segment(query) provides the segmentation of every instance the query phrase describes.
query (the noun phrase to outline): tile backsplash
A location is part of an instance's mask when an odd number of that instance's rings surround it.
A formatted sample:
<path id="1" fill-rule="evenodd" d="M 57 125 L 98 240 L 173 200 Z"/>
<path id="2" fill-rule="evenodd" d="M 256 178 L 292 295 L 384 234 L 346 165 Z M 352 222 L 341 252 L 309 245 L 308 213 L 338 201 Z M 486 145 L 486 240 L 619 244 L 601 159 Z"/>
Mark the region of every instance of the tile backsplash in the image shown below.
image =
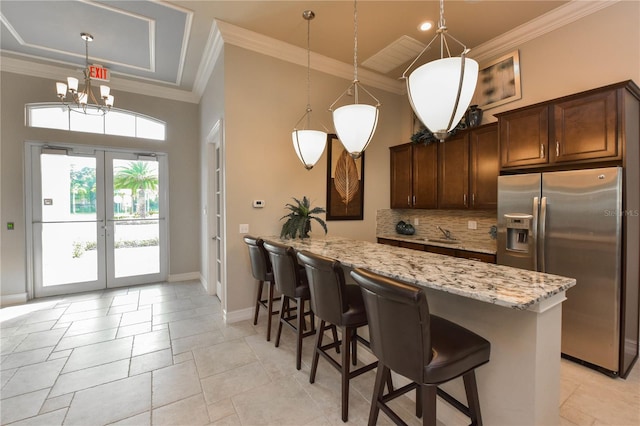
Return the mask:
<path id="1" fill-rule="evenodd" d="M 415 235 L 430 238 L 442 238 L 443 234 L 435 227 L 440 227 L 451 231 L 453 237 L 469 243 L 473 242 L 484 243 L 495 241 L 491 237 L 491 227 L 497 223 L 495 210 L 431 210 L 409 209 L 381 209 L 377 211 L 376 235 L 396 235 L 395 226 L 401 220 L 412 224 L 416 230 Z M 468 229 L 468 221 L 475 221 L 477 225 L 477 230 Z M 415 225 L 415 219 L 419 221 Z"/>

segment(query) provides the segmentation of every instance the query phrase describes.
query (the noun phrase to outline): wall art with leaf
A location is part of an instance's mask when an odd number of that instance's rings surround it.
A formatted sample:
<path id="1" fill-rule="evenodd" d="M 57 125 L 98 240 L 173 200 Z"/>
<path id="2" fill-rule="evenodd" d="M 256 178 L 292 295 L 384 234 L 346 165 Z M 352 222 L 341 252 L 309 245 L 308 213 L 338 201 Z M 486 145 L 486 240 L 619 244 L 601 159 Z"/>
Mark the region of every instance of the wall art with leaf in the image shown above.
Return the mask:
<path id="1" fill-rule="evenodd" d="M 335 134 L 329 134 L 327 142 L 328 157 L 327 176 L 327 207 L 326 220 L 363 220 L 364 195 L 364 152 L 357 160 L 351 157 Z"/>

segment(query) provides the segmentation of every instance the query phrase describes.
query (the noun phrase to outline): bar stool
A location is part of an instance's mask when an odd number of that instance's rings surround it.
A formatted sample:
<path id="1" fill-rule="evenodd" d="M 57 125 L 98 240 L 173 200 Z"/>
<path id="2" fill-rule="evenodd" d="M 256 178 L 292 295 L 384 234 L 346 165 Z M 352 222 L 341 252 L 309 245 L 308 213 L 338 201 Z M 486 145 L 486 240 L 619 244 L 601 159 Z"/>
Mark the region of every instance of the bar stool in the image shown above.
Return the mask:
<path id="1" fill-rule="evenodd" d="M 256 301 L 253 324 L 256 325 L 258 320 L 259 310 L 261 306 L 267 309 L 268 316 L 267 319 L 267 341 L 270 341 L 272 320 L 272 315 L 279 314 L 278 310 L 273 311 L 274 293 L 275 281 L 269 256 L 264 247 L 264 240 L 248 235 L 243 238 L 248 247 L 251 264 L 252 274 L 259 284 L 257 291 Z M 266 281 L 269 286 L 267 299 L 262 299 L 263 287 Z"/>
<path id="2" fill-rule="evenodd" d="M 454 323 L 430 314 L 424 288 L 384 277 L 362 269 L 356 269 L 350 274 L 361 287 L 368 317 L 372 352 L 380 359 L 370 410 L 369 425 L 376 425 L 380 408 L 397 424 L 406 424 L 386 405 L 389 401 L 410 390 L 416 389 L 416 415 L 420 418 L 424 407 L 423 425 L 436 426 L 436 394 L 472 419 L 472 425 L 482 426 L 482 422 L 474 369 L 490 361 L 490 343 L 476 334 Z M 436 386 L 459 377 L 463 377 L 468 407 Z M 384 382 L 392 370 L 414 382 L 384 396 Z"/>
<path id="3" fill-rule="evenodd" d="M 269 254 L 273 269 L 276 289 L 282 294 L 278 329 L 275 344 L 278 348 L 280 340 L 283 323 L 295 331 L 297 337 L 296 360 L 296 369 L 301 370 L 302 339 L 316 333 L 314 313 L 311 309 L 304 311 L 305 302 L 310 300 L 310 292 L 306 276 L 297 261 L 295 251 L 292 247 L 270 241 L 264 241 L 264 247 Z M 310 315 L 311 330 L 305 332 L 306 326 L 305 317 Z M 295 301 L 296 307 L 291 306 L 291 301 Z"/>
<path id="4" fill-rule="evenodd" d="M 357 328 L 367 325 L 367 318 L 361 291 L 357 285 L 346 285 L 342 266 L 338 261 L 304 251 L 297 253 L 299 262 L 305 266 L 311 295 L 311 306 L 313 311 L 321 320 L 315 344 L 314 353 L 309 382 L 314 383 L 320 354 L 335 368 L 341 372 L 342 410 L 342 419 L 345 423 L 348 419 L 349 391 L 349 380 L 373 369 L 378 365 L 377 361 L 354 370 L 350 372 L 350 360 L 355 367 L 357 363 L 357 343 L 359 341 L 369 348 L 369 342 L 357 334 Z M 325 329 L 331 329 L 334 337 L 334 343 L 322 345 L 323 335 Z M 328 354 L 327 350 L 333 348 L 337 351 L 341 345 L 342 355 L 340 364 Z M 342 335 L 342 341 L 337 340 L 336 327 L 340 327 Z"/>

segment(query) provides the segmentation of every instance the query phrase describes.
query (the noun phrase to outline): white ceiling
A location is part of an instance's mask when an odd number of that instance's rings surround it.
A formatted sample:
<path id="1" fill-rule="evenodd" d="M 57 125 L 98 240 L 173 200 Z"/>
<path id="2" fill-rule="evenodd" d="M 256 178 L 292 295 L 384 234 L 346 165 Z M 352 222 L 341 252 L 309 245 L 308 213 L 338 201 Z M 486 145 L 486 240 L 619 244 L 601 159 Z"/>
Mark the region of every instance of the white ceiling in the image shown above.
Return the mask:
<path id="1" fill-rule="evenodd" d="M 307 23 L 302 17 L 302 11 L 312 9 L 317 16 L 311 23 L 311 50 L 321 57 L 353 67 L 354 18 L 352 1 L 243 1 L 161 1 L 49 0 L 43 1 L 1 0 L 0 5 L 2 70 L 33 69 L 47 69 L 48 75 L 59 74 L 61 78 L 84 66 L 85 45 L 80 36 L 81 31 L 91 33 L 95 39 L 89 46 L 90 61 L 110 68 L 112 79 L 131 88 L 133 84 L 151 91 L 161 89 L 171 97 L 197 101 L 203 76 L 210 65 L 212 31 L 220 30 L 225 43 L 243 38 L 244 47 L 259 39 L 252 49 L 275 55 L 288 48 L 305 53 L 307 41 Z M 569 21 L 615 2 L 607 1 L 445 0 L 445 17 L 449 32 L 472 49 L 489 45 L 500 37 L 525 28 L 530 34 L 533 21 L 540 27 L 551 21 Z M 397 80 L 408 63 L 398 57 L 399 66 L 388 66 L 389 57 L 378 60 L 374 56 L 391 50 L 392 55 L 428 43 L 434 35 L 433 30 L 425 34 L 418 31 L 417 25 L 427 18 L 437 23 L 439 6 L 438 1 L 360 0 L 358 4 L 358 64 L 383 79 Z M 433 59 L 440 52 L 437 47 L 424 55 L 424 61 Z M 403 41 L 401 49 L 388 47 L 396 41 Z M 265 36 L 275 40 L 270 44 Z"/>

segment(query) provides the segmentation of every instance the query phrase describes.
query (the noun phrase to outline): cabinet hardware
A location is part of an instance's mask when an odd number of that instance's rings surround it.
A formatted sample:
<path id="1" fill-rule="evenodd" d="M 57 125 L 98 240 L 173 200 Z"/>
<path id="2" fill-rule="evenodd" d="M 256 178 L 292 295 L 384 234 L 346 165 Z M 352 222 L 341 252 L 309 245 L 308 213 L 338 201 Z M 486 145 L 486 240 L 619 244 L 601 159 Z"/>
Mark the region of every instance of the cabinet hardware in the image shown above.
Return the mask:
<path id="1" fill-rule="evenodd" d="M 559 141 L 556 141 L 556 157 L 559 157 L 560 155 Z"/>
<path id="2" fill-rule="evenodd" d="M 411 202 L 409 194 L 407 197 L 407 205 L 410 206 L 411 206 Z"/>
<path id="3" fill-rule="evenodd" d="M 416 203 L 416 197 L 414 194 L 413 199 L 413 204 L 415 207 Z"/>
<path id="4" fill-rule="evenodd" d="M 471 200 L 472 202 L 472 206 L 476 205 L 475 204 L 475 193 L 473 193 L 472 196 Z"/>
<path id="5" fill-rule="evenodd" d="M 465 208 L 467 205 L 467 194 L 463 194 L 463 201 Z"/>
<path id="6" fill-rule="evenodd" d="M 545 158 L 544 152 L 545 154 L 544 145 L 545 144 L 541 144 L 540 147 L 540 158 Z"/>

